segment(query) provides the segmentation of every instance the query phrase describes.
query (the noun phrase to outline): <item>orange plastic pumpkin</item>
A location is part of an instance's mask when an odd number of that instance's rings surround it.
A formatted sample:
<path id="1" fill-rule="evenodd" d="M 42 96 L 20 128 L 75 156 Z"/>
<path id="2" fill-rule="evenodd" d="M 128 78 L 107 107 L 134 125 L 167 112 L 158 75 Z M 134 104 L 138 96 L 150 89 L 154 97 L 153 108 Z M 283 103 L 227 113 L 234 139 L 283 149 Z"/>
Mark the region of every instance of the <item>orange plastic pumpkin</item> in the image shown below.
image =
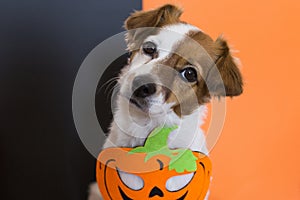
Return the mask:
<path id="1" fill-rule="evenodd" d="M 197 159 L 197 170 L 193 172 L 188 172 L 186 171 L 179 173 L 174 170 L 169 170 L 169 166 L 170 158 L 164 155 L 155 155 L 145 162 L 145 153 L 128 154 L 131 148 L 109 148 L 102 151 L 98 158 L 96 172 L 98 185 L 102 195 L 105 200 L 139 200 L 150 199 L 191 200 L 204 199 L 208 190 L 210 181 L 211 163 L 208 157 L 198 152 L 192 152 Z"/>

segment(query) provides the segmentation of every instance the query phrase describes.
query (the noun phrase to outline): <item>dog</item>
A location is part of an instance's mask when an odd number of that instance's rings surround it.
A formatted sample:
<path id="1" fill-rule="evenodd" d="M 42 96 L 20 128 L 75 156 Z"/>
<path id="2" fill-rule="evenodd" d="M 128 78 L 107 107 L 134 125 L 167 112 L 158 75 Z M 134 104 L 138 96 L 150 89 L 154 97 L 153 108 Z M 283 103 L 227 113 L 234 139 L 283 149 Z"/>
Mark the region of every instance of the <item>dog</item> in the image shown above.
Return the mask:
<path id="1" fill-rule="evenodd" d="M 204 132 L 200 128 L 206 115 L 206 105 L 213 97 L 238 96 L 243 92 L 243 80 L 239 69 L 226 41 L 221 37 L 215 40 L 198 28 L 180 20 L 182 10 L 176 6 L 168 4 L 153 10 L 147 11 L 136 11 L 127 18 L 124 25 L 127 31 L 125 39 L 131 54 L 127 65 L 121 71 L 118 82 L 119 89 L 116 102 L 117 107 L 114 113 L 114 119 L 110 128 L 109 134 L 103 148 L 116 147 L 133 147 L 142 146 L 149 133 L 156 128 L 162 126 L 178 126 L 178 130 L 171 134 L 168 141 L 169 148 L 186 148 L 208 154 Z M 102 199 L 95 183 L 91 186 L 89 200 Z"/>

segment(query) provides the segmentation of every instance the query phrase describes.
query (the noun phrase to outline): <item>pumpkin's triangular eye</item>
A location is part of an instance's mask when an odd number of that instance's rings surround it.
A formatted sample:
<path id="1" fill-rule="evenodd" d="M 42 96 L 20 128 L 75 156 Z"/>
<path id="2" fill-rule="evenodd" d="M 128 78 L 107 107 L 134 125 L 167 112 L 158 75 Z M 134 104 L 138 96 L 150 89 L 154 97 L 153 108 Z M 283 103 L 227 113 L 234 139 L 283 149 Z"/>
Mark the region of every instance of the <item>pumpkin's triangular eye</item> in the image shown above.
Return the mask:
<path id="1" fill-rule="evenodd" d="M 193 178 L 195 173 L 191 173 L 182 175 L 174 176 L 168 179 L 166 183 L 166 189 L 171 192 L 179 191 L 180 190 L 187 186 L 191 181 Z"/>
<path id="2" fill-rule="evenodd" d="M 144 186 L 144 182 L 142 178 L 136 175 L 125 172 L 118 169 L 117 170 L 118 174 L 120 178 L 120 179 L 124 185 L 125 185 L 129 188 L 133 190 L 139 190 L 143 188 Z"/>

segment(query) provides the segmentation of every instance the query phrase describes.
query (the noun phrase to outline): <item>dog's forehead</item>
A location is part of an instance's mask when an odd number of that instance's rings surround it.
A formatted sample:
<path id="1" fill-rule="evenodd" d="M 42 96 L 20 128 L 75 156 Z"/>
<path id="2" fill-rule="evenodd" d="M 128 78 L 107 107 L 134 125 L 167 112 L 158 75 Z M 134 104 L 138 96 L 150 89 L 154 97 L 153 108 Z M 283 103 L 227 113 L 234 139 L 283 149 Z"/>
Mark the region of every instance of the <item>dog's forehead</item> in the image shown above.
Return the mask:
<path id="1" fill-rule="evenodd" d="M 159 32 L 155 35 L 148 36 L 145 41 L 150 41 L 155 43 L 158 47 L 160 51 L 160 53 L 159 57 L 162 58 L 167 56 L 171 53 L 174 53 L 174 50 L 176 46 L 187 38 L 192 33 L 202 32 L 200 29 L 192 25 L 183 23 L 178 23 L 176 24 L 168 25 L 161 28 Z"/>

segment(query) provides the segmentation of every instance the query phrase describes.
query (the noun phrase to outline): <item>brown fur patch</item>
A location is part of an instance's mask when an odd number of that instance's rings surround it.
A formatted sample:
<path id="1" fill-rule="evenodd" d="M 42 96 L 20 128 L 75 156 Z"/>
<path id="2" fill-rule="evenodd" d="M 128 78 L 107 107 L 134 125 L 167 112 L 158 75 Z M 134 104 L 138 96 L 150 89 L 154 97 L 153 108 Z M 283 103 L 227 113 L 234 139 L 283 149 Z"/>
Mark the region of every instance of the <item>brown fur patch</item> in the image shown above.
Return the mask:
<path id="1" fill-rule="evenodd" d="M 208 102 L 212 95 L 215 96 L 235 96 L 241 94 L 243 85 L 242 81 L 242 77 L 238 68 L 234 62 L 226 42 L 220 38 L 215 42 L 206 34 L 202 32 L 192 31 L 187 35 L 191 38 L 187 38 L 179 43 L 174 51 L 180 55 L 173 54 L 164 64 L 177 70 L 180 71 L 189 65 L 191 65 L 197 70 L 198 80 L 196 83 L 184 83 L 179 78 L 173 77 L 171 80 L 173 81 L 172 88 L 167 100 L 168 103 L 175 102 L 174 110 L 179 116 L 182 115 L 189 114 L 194 111 L 196 106 L 192 98 L 197 97 L 197 103 L 201 105 Z M 165 75 L 161 75 L 165 77 L 170 77 Z"/>
<path id="2" fill-rule="evenodd" d="M 191 31 L 185 39 L 178 44 L 174 51 L 178 54 L 173 54 L 164 64 L 173 68 L 179 72 L 185 68 L 192 66 L 197 72 L 198 81 L 193 83 L 188 82 L 183 80 L 177 72 L 177 78 L 174 78 L 172 89 L 172 91 L 167 100 L 168 103 L 175 102 L 174 111 L 179 115 L 185 115 L 189 114 L 195 110 L 199 105 L 208 102 L 209 98 L 209 93 L 205 83 L 204 78 L 208 71 L 210 66 L 215 62 L 210 57 L 213 52 L 213 40 L 207 35 L 202 32 L 198 31 Z"/>
<path id="3" fill-rule="evenodd" d="M 137 11 L 132 14 L 131 15 L 125 22 L 125 27 L 127 30 L 144 27 L 161 27 L 165 25 L 170 24 L 176 23 L 180 21 L 179 19 L 182 13 L 181 9 L 173 5 L 168 4 L 153 10 L 147 11 Z"/>
<path id="4" fill-rule="evenodd" d="M 181 9 L 173 5 L 168 4 L 153 10 L 147 11 L 137 11 L 131 14 L 126 20 L 124 24 L 125 29 L 129 32 L 126 33 L 126 42 L 127 40 L 129 50 L 132 51 L 139 49 L 143 41 L 150 35 L 156 34 L 160 30 L 157 28 L 163 27 L 163 26 L 180 22 L 180 17 L 182 13 Z M 156 27 L 156 29 L 152 29 L 147 27 Z"/>
<path id="5" fill-rule="evenodd" d="M 215 88 L 216 90 L 214 91 L 215 95 L 220 96 L 229 96 L 231 97 L 240 95 L 243 91 L 243 81 L 241 73 L 233 59 L 233 58 L 230 53 L 230 50 L 228 46 L 226 41 L 222 38 L 220 37 L 216 40 L 215 45 L 215 54 L 217 57 L 216 61 L 216 65 L 222 78 L 225 89 L 226 94 L 223 93 L 218 90 L 219 89 L 219 85 L 222 84 L 217 82 Z"/>

